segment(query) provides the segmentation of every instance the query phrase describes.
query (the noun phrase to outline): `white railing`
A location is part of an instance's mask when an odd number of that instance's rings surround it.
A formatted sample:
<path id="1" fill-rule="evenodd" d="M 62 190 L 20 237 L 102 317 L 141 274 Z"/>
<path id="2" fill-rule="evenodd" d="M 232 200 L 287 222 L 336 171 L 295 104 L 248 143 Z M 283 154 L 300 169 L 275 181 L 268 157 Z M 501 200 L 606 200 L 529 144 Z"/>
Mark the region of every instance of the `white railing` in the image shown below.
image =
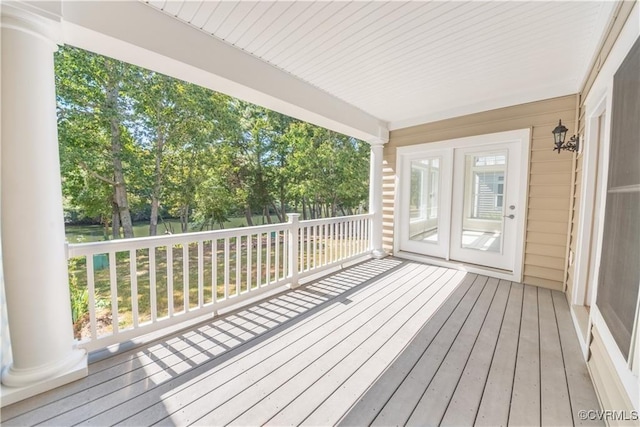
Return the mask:
<path id="1" fill-rule="evenodd" d="M 303 221 L 299 221 L 299 214 L 291 214 L 287 223 L 223 230 L 68 245 L 69 273 L 76 286 L 86 286 L 88 293 L 88 318 L 80 332 L 80 346 L 90 351 L 128 340 L 178 323 L 208 315 L 214 315 L 221 309 L 284 285 L 297 286 L 299 280 L 370 253 L 371 214 Z"/>

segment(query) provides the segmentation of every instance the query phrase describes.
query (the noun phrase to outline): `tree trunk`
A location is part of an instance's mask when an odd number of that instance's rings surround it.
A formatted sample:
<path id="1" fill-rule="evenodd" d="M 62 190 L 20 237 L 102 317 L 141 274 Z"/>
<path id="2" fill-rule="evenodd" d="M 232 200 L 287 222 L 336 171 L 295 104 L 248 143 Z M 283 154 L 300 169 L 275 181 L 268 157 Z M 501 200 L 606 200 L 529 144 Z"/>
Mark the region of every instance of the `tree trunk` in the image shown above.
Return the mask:
<path id="1" fill-rule="evenodd" d="M 306 199 L 304 196 L 302 199 L 302 206 L 303 220 L 307 220 L 308 216 L 307 218 Z"/>
<path id="2" fill-rule="evenodd" d="M 121 237 L 120 234 L 120 216 L 118 210 L 118 206 L 114 199 L 112 203 L 112 235 L 114 239 L 118 239 Z"/>
<path id="3" fill-rule="evenodd" d="M 250 208 L 247 204 L 247 206 L 245 206 L 245 216 L 247 223 L 248 226 L 253 226 L 252 213 Z"/>
<path id="4" fill-rule="evenodd" d="M 186 233 L 188 231 L 189 215 L 189 206 L 185 204 L 180 210 L 181 229 L 182 233 Z"/>
<path id="5" fill-rule="evenodd" d="M 101 221 L 103 225 L 103 236 L 104 240 L 108 240 L 109 232 L 109 221 L 107 217 L 101 215 Z"/>
<path id="6" fill-rule="evenodd" d="M 114 65 L 113 62 L 109 61 L 110 65 L 106 91 L 106 101 L 109 117 L 111 136 L 111 150 L 114 173 L 114 182 L 115 202 L 118 207 L 118 214 L 124 233 L 124 238 L 130 238 L 134 237 L 133 228 L 129 207 L 126 187 L 123 170 L 122 159 L 122 146 L 118 105 L 119 91 L 119 77 L 113 69 Z"/>
<path id="7" fill-rule="evenodd" d="M 286 212 L 286 203 L 284 197 L 284 191 L 282 191 L 280 200 L 281 210 L 280 208 L 281 214 L 280 220 L 281 222 L 285 222 L 287 221 Z"/>
<path id="8" fill-rule="evenodd" d="M 151 196 L 151 207 L 150 220 L 149 235 L 153 236 L 157 235 L 158 217 L 160 198 L 160 193 L 162 185 L 162 176 L 161 165 L 163 153 L 164 141 L 164 135 L 161 129 L 158 129 L 158 139 L 156 144 L 154 176 L 155 180 Z"/>
<path id="9" fill-rule="evenodd" d="M 343 206 L 341 205 L 340 204 L 340 208 L 342 215 L 343 216 L 347 216 Z"/>
<path id="10" fill-rule="evenodd" d="M 267 223 L 270 224 L 272 224 L 272 219 L 270 213 L 269 207 L 267 206 L 266 205 L 263 209 L 267 219 Z"/>

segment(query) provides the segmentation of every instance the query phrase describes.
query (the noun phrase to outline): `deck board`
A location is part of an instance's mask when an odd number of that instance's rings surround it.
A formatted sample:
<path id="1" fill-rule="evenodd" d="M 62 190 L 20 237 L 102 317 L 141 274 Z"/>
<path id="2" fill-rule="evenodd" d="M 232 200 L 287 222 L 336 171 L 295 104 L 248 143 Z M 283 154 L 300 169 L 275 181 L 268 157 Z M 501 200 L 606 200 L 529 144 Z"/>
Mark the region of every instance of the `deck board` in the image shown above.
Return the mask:
<path id="1" fill-rule="evenodd" d="M 298 402 L 287 406 L 290 411 L 285 412 L 284 417 L 289 423 L 299 424 L 314 407 L 312 401 L 298 398 L 305 390 L 315 384 L 335 367 L 341 365 L 357 366 L 365 362 L 369 353 L 375 350 L 392 336 L 412 313 L 420 309 L 426 300 L 450 280 L 453 275 L 439 268 L 426 279 L 433 283 L 426 287 L 418 286 L 422 275 L 418 275 L 411 280 L 400 291 L 384 308 L 375 310 L 371 315 L 366 315 L 361 328 L 334 347 L 320 349 L 325 352 L 315 360 L 304 352 L 297 355 L 296 359 L 301 360 L 305 366 L 295 374 L 284 365 L 287 375 L 282 382 L 282 378 L 274 381 L 274 377 L 269 377 L 266 384 L 253 384 L 247 392 L 240 395 L 237 403 L 231 401 L 200 419 L 197 424 L 208 425 L 234 424 L 243 425 L 242 421 L 234 420 L 244 412 L 240 401 L 255 406 L 263 401 L 262 396 L 274 394 L 273 399 L 280 402 Z M 274 419 L 273 424 L 281 424 L 281 419 Z"/>
<path id="2" fill-rule="evenodd" d="M 518 283 L 511 283 L 508 301 L 496 346 L 485 386 L 481 396 L 480 405 L 474 421 L 477 426 L 504 426 L 508 423 L 519 337 L 523 298 L 524 286 Z"/>
<path id="3" fill-rule="evenodd" d="M 452 425 L 561 424 L 584 423 L 576 417 L 579 409 L 597 409 L 597 401 L 581 353 L 564 294 L 420 263 L 388 259 L 367 261 L 340 271 L 315 282 L 150 343 L 91 363 L 89 377 L 2 409 L 2 425 L 240 425 L 351 425 L 388 424 Z"/>
<path id="4" fill-rule="evenodd" d="M 470 292 L 466 294 L 464 299 L 441 329 L 401 384 L 373 421 L 372 425 L 404 425 L 410 417 L 424 390 L 424 386 L 428 385 L 446 356 L 485 287 L 487 277 L 478 277 L 474 283 Z"/>
<path id="5" fill-rule="evenodd" d="M 440 424 L 466 364 L 486 318 L 498 287 L 498 279 L 491 278 L 487 280 L 484 290 L 459 333 L 442 363 L 414 409 L 406 424 L 415 426 Z"/>
<path id="6" fill-rule="evenodd" d="M 553 291 L 552 296 L 559 334 L 561 343 L 568 388 L 572 408 L 585 409 L 598 407 L 598 401 L 585 364 L 572 363 L 573 360 L 577 360 L 582 357 L 580 347 L 576 335 L 576 331 L 572 323 L 567 300 L 561 292 Z M 573 422 L 577 425 L 589 425 L 600 424 L 597 420 L 581 419 L 575 416 L 577 412 L 573 410 Z"/>
<path id="7" fill-rule="evenodd" d="M 551 290 L 538 288 L 540 336 L 540 361 L 541 383 L 541 421 L 543 426 L 572 425 L 573 420 L 569 398 L 564 363 L 558 331 L 552 299 Z"/>
<path id="8" fill-rule="evenodd" d="M 353 426 L 370 425 L 418 360 L 436 336 L 444 324 L 454 312 L 458 306 L 466 297 L 477 276 L 473 275 L 467 275 L 459 287 L 452 293 L 451 298 L 446 301 L 410 343 L 406 346 L 398 357 L 357 401 L 341 420 L 339 426 Z"/>
<path id="9" fill-rule="evenodd" d="M 454 426 L 467 425 L 473 425 L 480 403 L 491 365 L 504 316 L 511 288 L 510 283 L 501 283 L 497 290 L 486 318 L 463 372 L 441 420 L 441 424 Z"/>
<path id="10" fill-rule="evenodd" d="M 524 291 L 518 348 L 516 360 L 516 365 L 508 423 L 512 425 L 540 425 L 540 358 L 538 304 L 538 296 L 536 287 L 525 286 Z"/>

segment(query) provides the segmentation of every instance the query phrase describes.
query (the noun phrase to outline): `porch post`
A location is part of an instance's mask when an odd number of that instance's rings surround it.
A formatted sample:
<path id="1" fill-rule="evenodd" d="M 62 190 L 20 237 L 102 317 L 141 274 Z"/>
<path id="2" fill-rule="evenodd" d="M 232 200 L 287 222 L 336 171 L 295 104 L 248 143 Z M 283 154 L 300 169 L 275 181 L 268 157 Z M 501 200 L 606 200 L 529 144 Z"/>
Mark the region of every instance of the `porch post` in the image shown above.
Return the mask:
<path id="1" fill-rule="evenodd" d="M 369 198 L 369 212 L 373 215 L 371 227 L 371 245 L 372 255 L 376 258 L 382 258 L 388 255 L 383 249 L 382 238 L 383 231 L 382 198 L 383 157 L 384 142 L 379 140 L 374 141 L 370 141 L 370 181 L 369 185 L 370 189 Z"/>
<path id="2" fill-rule="evenodd" d="M 4 4 L 2 8 L 1 38 L 2 66 L 1 97 L 2 107 L 0 204 L 2 258 L 9 330 L 11 340 L 12 364 L 4 368 L 2 375 L 2 406 L 85 376 L 87 372 L 86 352 L 75 348 L 71 320 L 58 146 L 53 54 L 56 49 L 55 22 L 35 14 Z"/>

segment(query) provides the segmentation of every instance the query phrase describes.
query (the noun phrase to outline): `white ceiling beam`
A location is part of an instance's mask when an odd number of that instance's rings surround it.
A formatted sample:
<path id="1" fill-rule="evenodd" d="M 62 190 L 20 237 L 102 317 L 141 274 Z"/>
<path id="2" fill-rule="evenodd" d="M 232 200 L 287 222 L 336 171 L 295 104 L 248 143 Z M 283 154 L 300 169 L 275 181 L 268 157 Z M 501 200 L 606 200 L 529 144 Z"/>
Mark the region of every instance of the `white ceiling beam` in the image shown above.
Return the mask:
<path id="1" fill-rule="evenodd" d="M 72 45 L 197 84 L 265 107 L 299 119 L 370 142 L 388 140 L 388 128 L 387 123 L 265 62 L 199 30 L 177 20 L 139 1 L 64 1 L 62 7 L 63 42 Z"/>

